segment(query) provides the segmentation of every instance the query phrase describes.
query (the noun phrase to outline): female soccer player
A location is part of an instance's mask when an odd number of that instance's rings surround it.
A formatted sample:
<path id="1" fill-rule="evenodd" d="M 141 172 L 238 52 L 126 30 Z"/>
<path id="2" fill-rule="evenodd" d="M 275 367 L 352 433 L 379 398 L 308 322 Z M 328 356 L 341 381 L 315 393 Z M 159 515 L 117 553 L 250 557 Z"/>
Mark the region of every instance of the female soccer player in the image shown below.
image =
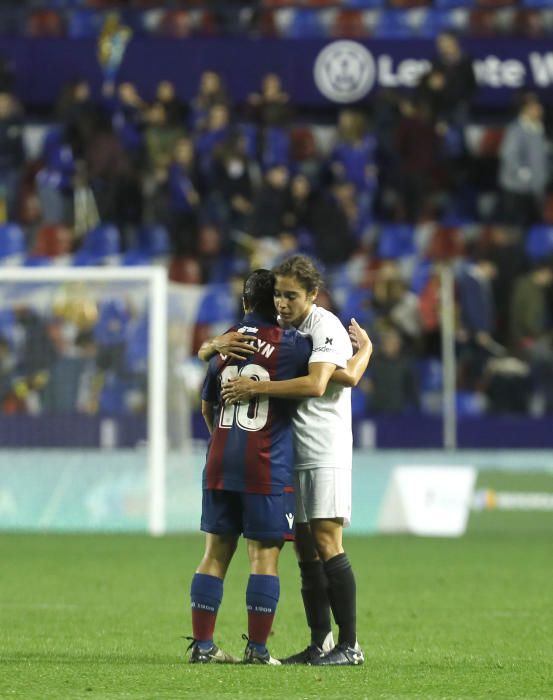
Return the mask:
<path id="1" fill-rule="evenodd" d="M 350 388 L 358 383 L 367 366 L 373 346 L 364 330 L 352 319 L 350 334 L 358 348 L 353 357 L 350 337 L 337 317 L 314 303 L 322 280 L 312 261 L 304 256 L 293 256 L 280 264 L 275 270 L 274 302 L 281 322 L 312 336 L 313 346 L 307 375 L 282 381 L 253 381 L 243 377 L 232 380 L 222 387 L 222 397 L 229 403 L 248 401 L 257 396 L 304 399 L 299 405 L 294 420 L 294 438 L 296 493 L 296 547 L 302 579 L 302 593 L 307 620 L 311 630 L 311 644 L 303 651 L 285 659 L 282 663 L 321 665 L 361 665 L 365 660 L 357 640 L 356 623 L 356 589 L 353 571 L 342 545 L 343 527 L 349 524 L 351 513 L 351 488 L 352 444 Z M 333 648 L 330 619 L 330 609 L 339 628 L 338 644 Z"/>

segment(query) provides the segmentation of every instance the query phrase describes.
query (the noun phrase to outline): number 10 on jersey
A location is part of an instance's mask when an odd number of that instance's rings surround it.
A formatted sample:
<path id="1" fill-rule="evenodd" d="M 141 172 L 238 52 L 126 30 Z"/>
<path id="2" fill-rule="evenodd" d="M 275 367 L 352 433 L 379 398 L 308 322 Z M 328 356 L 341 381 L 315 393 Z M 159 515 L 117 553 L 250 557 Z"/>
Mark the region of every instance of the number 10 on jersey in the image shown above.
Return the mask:
<path id="1" fill-rule="evenodd" d="M 230 429 L 236 420 L 237 426 L 244 430 L 251 431 L 259 431 L 265 426 L 268 418 L 269 402 L 268 397 L 256 396 L 249 401 L 236 404 L 225 404 L 220 414 L 219 427 Z M 235 366 L 226 366 L 221 373 L 221 384 L 239 376 L 248 377 L 257 381 L 270 381 L 270 374 L 264 367 L 254 364 L 248 364 L 239 369 Z"/>

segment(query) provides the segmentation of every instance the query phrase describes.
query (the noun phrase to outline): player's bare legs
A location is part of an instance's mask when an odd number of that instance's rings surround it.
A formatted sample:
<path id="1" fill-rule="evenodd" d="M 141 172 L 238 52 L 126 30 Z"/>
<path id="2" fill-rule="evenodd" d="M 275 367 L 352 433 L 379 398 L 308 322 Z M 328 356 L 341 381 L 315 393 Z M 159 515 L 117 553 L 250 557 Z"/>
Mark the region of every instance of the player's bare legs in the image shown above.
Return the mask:
<path id="1" fill-rule="evenodd" d="M 224 579 L 229 565 L 236 550 L 238 539 L 238 535 L 223 535 L 208 533 L 206 535 L 206 542 L 204 555 L 197 569 L 197 573 L 209 575 Z"/>
<path id="2" fill-rule="evenodd" d="M 224 652 L 215 645 L 213 639 L 215 626 L 218 610 L 222 600 L 223 592 L 223 583 L 228 567 L 236 549 L 238 539 L 237 535 L 207 533 L 205 551 L 191 584 L 191 596 L 193 639 L 191 646 L 192 650 L 190 659 L 192 663 L 238 663 L 239 659 Z"/>
<path id="3" fill-rule="evenodd" d="M 278 560 L 281 548 L 281 543 L 269 541 L 269 542 L 248 539 L 248 554 L 250 562 L 250 574 L 246 594 L 246 600 L 248 615 L 248 644 L 246 648 L 244 662 L 249 663 L 279 665 L 278 661 L 272 657 L 266 647 L 266 643 L 271 630 L 280 592 L 280 584 L 278 574 Z"/>

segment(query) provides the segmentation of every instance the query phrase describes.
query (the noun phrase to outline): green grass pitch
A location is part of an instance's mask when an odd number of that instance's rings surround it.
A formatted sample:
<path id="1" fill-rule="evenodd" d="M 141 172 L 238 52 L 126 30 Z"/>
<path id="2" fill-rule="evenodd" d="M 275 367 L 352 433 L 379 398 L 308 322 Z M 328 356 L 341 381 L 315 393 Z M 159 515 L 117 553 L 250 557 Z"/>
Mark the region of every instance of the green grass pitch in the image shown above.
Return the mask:
<path id="1" fill-rule="evenodd" d="M 277 698 L 292 700 L 303 698 L 553 698 L 553 544 L 551 515 L 523 516 L 520 525 L 497 532 L 490 524 L 489 514 L 474 515 L 468 535 L 458 540 L 422 539 L 407 537 L 348 537 L 346 547 L 357 575 L 359 637 L 367 657 L 364 667 L 348 668 L 194 666 L 186 663 L 184 636 L 191 633 L 188 594 L 190 579 L 203 550 L 202 536 L 174 536 L 158 539 L 139 536 L 106 536 L 2 534 L 0 540 L 0 698 L 46 699 Z M 274 656 L 298 651 L 307 641 L 295 561 L 289 544 L 281 556 L 282 595 L 269 646 Z M 239 549 L 228 576 L 215 639 L 224 648 L 241 655 L 246 622 L 244 599 L 248 568 L 243 546 Z"/>

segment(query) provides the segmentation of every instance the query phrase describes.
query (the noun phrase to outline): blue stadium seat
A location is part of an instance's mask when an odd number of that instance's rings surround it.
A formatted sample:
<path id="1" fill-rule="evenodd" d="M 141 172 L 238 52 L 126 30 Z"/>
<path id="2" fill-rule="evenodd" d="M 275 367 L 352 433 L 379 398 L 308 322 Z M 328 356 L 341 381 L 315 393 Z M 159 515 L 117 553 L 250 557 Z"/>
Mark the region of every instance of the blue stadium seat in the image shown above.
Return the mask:
<path id="1" fill-rule="evenodd" d="M 92 265 L 101 263 L 106 257 L 119 255 L 121 246 L 120 243 L 120 232 L 114 225 L 108 224 L 100 224 L 85 235 L 81 248 L 75 255 L 74 260 L 74 264 L 78 266 L 85 265 Z"/>
<path id="2" fill-rule="evenodd" d="M 436 4 L 432 11 L 437 27 L 439 31 L 452 31 L 461 33 L 467 30 L 470 20 L 470 8 L 465 6 L 461 7 L 442 7 Z"/>
<path id="3" fill-rule="evenodd" d="M 152 260 L 151 256 L 143 251 L 139 250 L 130 250 L 125 253 L 121 256 L 120 263 L 124 266 L 128 267 L 137 266 L 147 266 L 152 264 Z"/>
<path id="4" fill-rule="evenodd" d="M 122 415 L 127 412 L 126 407 L 125 396 L 127 388 L 127 384 L 112 373 L 107 373 L 104 385 L 101 392 L 99 402 L 99 415 Z"/>
<path id="5" fill-rule="evenodd" d="M 245 140 L 245 147 L 248 158 L 253 160 L 257 160 L 258 150 L 258 133 L 257 126 L 253 124 L 241 124 L 237 127 Z"/>
<path id="6" fill-rule="evenodd" d="M 442 391 L 443 381 L 443 372 L 442 363 L 439 359 L 430 357 L 419 360 L 417 364 L 421 393 L 434 392 Z"/>
<path id="7" fill-rule="evenodd" d="M 280 165 L 288 165 L 289 161 L 289 136 L 286 130 L 276 127 L 270 127 L 265 130 L 263 151 L 262 158 L 262 162 L 265 169 Z"/>
<path id="8" fill-rule="evenodd" d="M 48 165 L 62 143 L 63 131 L 60 127 L 51 127 L 46 132 L 42 144 L 42 158 Z"/>
<path id="9" fill-rule="evenodd" d="M 443 11 L 428 7 L 418 7 L 407 9 L 387 9 L 379 13 L 372 36 L 383 38 L 405 38 L 414 37 L 429 38 L 433 37 L 440 31 L 449 26 Z"/>
<path id="10" fill-rule="evenodd" d="M 361 419 L 366 417 L 367 411 L 367 397 L 359 387 L 353 387 L 351 394 L 352 419 Z"/>
<path id="11" fill-rule="evenodd" d="M 237 265 L 239 261 L 230 255 L 221 254 L 211 257 L 206 267 L 207 275 L 207 282 L 210 284 L 226 284 L 234 274 L 241 274 L 244 272 L 237 269 Z"/>
<path id="12" fill-rule="evenodd" d="M 321 19 L 321 14 L 318 10 L 303 8 L 296 8 L 290 23 L 287 28 L 285 34 L 286 38 L 319 38 L 326 36 L 326 31 Z"/>
<path id="13" fill-rule="evenodd" d="M 167 255 L 170 251 L 170 243 L 169 234 L 166 228 L 161 225 L 153 225 L 151 226 L 143 226 L 138 231 L 138 249 L 153 257 Z"/>
<path id="14" fill-rule="evenodd" d="M 412 30 L 407 21 L 407 14 L 405 10 L 389 9 L 385 9 L 380 12 L 373 30 L 373 36 L 376 38 L 408 38 L 412 36 Z"/>
<path id="15" fill-rule="evenodd" d="M 433 263 L 427 260 L 418 260 L 412 274 L 410 287 L 413 292 L 418 295 L 422 292 L 428 281 L 432 273 Z"/>
<path id="16" fill-rule="evenodd" d="M 458 417 L 473 416 L 482 416 L 485 412 L 485 406 L 481 396 L 477 392 L 457 391 L 455 397 L 456 409 Z"/>
<path id="17" fill-rule="evenodd" d="M 228 284 L 209 284 L 206 288 L 205 294 L 200 304 L 197 317 L 197 323 L 202 324 L 211 324 L 227 322 L 229 326 L 234 322 L 237 312 L 237 302 Z"/>
<path id="18" fill-rule="evenodd" d="M 11 223 L 0 225 L 0 259 L 11 258 L 9 257 L 23 255 L 26 251 L 26 245 L 25 234 L 18 224 Z"/>
<path id="19" fill-rule="evenodd" d="M 111 345 L 124 342 L 130 320 L 130 315 L 125 302 L 119 299 L 110 299 L 104 301 L 100 304 L 98 321 L 94 329 L 94 334 L 96 342 L 101 346 Z"/>
<path id="20" fill-rule="evenodd" d="M 101 30 L 105 18 L 103 13 L 87 8 L 77 8 L 70 14 L 67 25 L 67 33 L 70 38 L 89 38 L 96 37 Z"/>
<path id="21" fill-rule="evenodd" d="M 12 308 L 0 308 L 0 337 L 7 341 L 12 346 L 14 346 L 16 341 L 17 330 L 15 318 Z"/>
<path id="22" fill-rule="evenodd" d="M 24 263 L 23 263 L 25 267 L 42 267 L 51 266 L 53 263 L 53 259 L 46 256 L 31 255 L 25 258 Z"/>
<path id="23" fill-rule="evenodd" d="M 353 316 L 362 327 L 368 327 L 374 322 L 374 314 L 372 306 L 372 290 L 365 288 L 357 288 L 353 287 L 349 292 L 338 316 L 344 324 L 348 324 Z"/>
<path id="24" fill-rule="evenodd" d="M 139 319 L 129 324 L 127 335 L 126 360 L 128 371 L 136 373 L 147 371 L 148 360 L 149 336 L 149 323 L 148 316 L 144 315 Z"/>
<path id="25" fill-rule="evenodd" d="M 346 8 L 363 9 L 367 9 L 384 7 L 386 3 L 386 0 L 344 0 L 343 5 Z"/>
<path id="26" fill-rule="evenodd" d="M 434 0 L 435 7 L 439 9 L 470 8 L 474 7 L 476 4 L 476 0 Z"/>
<path id="27" fill-rule="evenodd" d="M 527 234 L 525 245 L 525 251 L 529 258 L 535 260 L 546 257 L 553 252 L 553 226 L 539 224 L 531 227 Z"/>
<path id="28" fill-rule="evenodd" d="M 414 238 L 414 227 L 407 224 L 383 224 L 380 231 L 377 249 L 377 256 L 383 259 L 395 259 L 410 256 L 415 254 L 416 250 Z"/>

